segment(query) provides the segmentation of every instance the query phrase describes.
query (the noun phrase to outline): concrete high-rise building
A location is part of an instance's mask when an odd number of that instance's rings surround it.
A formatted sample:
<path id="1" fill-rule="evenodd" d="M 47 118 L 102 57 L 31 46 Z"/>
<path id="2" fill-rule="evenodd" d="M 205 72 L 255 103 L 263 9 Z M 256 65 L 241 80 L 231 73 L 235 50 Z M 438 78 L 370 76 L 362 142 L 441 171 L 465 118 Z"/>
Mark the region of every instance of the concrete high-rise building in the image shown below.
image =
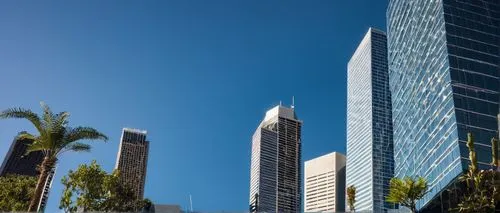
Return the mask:
<path id="1" fill-rule="evenodd" d="M 393 112 L 395 163 L 395 177 L 421 176 L 428 180 L 430 192 L 416 204 L 418 209 L 439 212 L 443 209 L 447 210 L 456 204 L 455 196 L 450 197 L 447 192 L 448 187 L 456 182 L 457 178 L 468 166 L 468 148 L 466 147 L 467 133 L 473 133 L 479 168 L 488 168 L 491 161 L 491 138 L 495 136 L 498 129 L 496 117 L 499 109 L 500 29 L 500 2 L 496 0 L 479 0 L 475 1 L 453 0 L 437 0 L 433 1 L 415 0 L 391 0 L 387 9 L 388 43 L 388 56 Z"/>
<path id="2" fill-rule="evenodd" d="M 385 212 L 394 206 L 384 200 L 388 193 L 390 180 L 393 176 L 394 163 L 393 154 L 391 96 L 389 88 L 387 57 L 386 34 L 379 30 L 370 28 L 350 60 L 348 64 L 347 113 L 347 147 L 346 186 L 354 185 L 357 190 L 355 207 L 357 211 Z"/>
<path id="3" fill-rule="evenodd" d="M 345 180 L 345 171 L 346 159 L 344 155 L 336 152 L 334 152 L 315 158 L 304 163 L 304 212 L 345 212 L 345 187 L 346 189 Z"/>
<path id="4" fill-rule="evenodd" d="M 4 176 L 8 174 L 12 174 L 32 176 L 38 176 L 40 171 L 37 171 L 37 166 L 40 165 L 43 160 L 43 152 L 33 152 L 29 154 L 26 154 L 27 149 L 29 144 L 34 142 L 30 140 L 19 140 L 15 138 L 12 143 L 7 153 L 0 169 L 0 176 Z"/>
<path id="5" fill-rule="evenodd" d="M 250 204 L 251 212 L 301 212 L 301 131 L 302 121 L 298 120 L 293 107 L 289 108 L 279 105 L 266 112 L 265 118 L 260 124 L 254 134 L 252 140 L 251 172 L 250 185 Z"/>
<path id="6" fill-rule="evenodd" d="M 120 177 L 121 181 L 133 189 L 138 199 L 143 199 L 144 195 L 144 189 L 145 185 L 149 148 L 149 143 L 146 139 L 147 132 L 142 130 L 123 128 L 122 134 L 115 169 L 118 169 L 120 173 Z"/>

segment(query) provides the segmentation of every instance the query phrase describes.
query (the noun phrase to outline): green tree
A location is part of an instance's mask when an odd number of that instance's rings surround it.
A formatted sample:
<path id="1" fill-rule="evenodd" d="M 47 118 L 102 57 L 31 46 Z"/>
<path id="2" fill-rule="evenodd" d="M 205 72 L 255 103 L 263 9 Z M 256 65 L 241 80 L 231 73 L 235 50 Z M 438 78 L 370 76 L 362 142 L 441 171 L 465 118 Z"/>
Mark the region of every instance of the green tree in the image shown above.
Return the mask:
<path id="1" fill-rule="evenodd" d="M 495 212 L 495 205 L 498 201 L 500 197 L 500 190 L 499 181 L 500 183 L 498 172 L 496 171 L 498 163 L 497 156 L 497 144 L 498 142 L 496 138 L 492 138 L 492 169 L 488 170 L 479 170 L 477 166 L 477 159 L 474 147 L 474 140 L 472 134 L 468 132 L 467 144 L 466 144 L 469 150 L 469 156 L 470 164 L 466 173 L 465 173 L 458 179 L 467 186 L 458 206 L 458 211 L 463 213 L 482 212 Z"/>
<path id="2" fill-rule="evenodd" d="M 36 177 L 29 176 L 13 175 L 8 175 L 4 177 L 0 177 L 0 212 L 23 211 L 27 211 L 30 201 L 31 197 L 33 196 L 36 183 Z"/>
<path id="3" fill-rule="evenodd" d="M 420 177 L 415 179 L 408 177 L 403 178 L 405 179 L 393 178 L 391 179 L 390 184 L 389 194 L 386 198 L 387 202 L 398 204 L 408 207 L 412 212 L 416 212 L 416 202 L 421 199 L 422 199 L 424 195 L 428 192 L 427 190 L 428 186 L 427 182 L 424 178 Z"/>
<path id="4" fill-rule="evenodd" d="M 143 200 L 143 204 L 142 204 L 144 212 L 150 212 L 154 209 L 152 209 L 154 204 L 153 203 L 150 199 L 147 198 Z"/>
<path id="5" fill-rule="evenodd" d="M 33 135 L 25 132 L 18 135 L 18 139 L 29 139 L 35 141 L 28 146 L 28 152 L 40 151 L 44 154 L 44 158 L 40 166 L 40 174 L 36 186 L 34 194 L 30 202 L 28 211 L 35 211 L 43 193 L 43 187 L 50 172 L 55 165 L 60 154 L 69 151 L 79 152 L 86 151 L 90 151 L 91 146 L 87 144 L 81 143 L 78 141 L 87 139 L 96 140 L 102 140 L 107 141 L 107 137 L 103 134 L 91 127 L 79 127 L 73 128 L 68 126 L 69 112 L 63 112 L 54 114 L 47 105 L 41 102 L 41 106 L 43 110 L 42 116 L 40 116 L 28 109 L 18 108 L 14 108 L 8 109 L 0 113 L 0 119 L 13 118 L 17 118 L 26 119 L 32 123 L 38 132 L 38 135 Z"/>
<path id="6" fill-rule="evenodd" d="M 68 175 L 63 177 L 62 182 L 64 186 L 63 195 L 62 195 L 59 208 L 67 212 L 74 212 L 80 209 L 86 211 L 121 212 L 137 211 L 143 208 L 151 207 L 152 203 L 149 199 L 141 200 L 136 198 L 135 193 L 128 187 L 122 184 L 118 170 L 113 171 L 111 174 L 106 173 L 94 160 L 90 165 L 81 164 L 76 171 L 69 171 Z"/>
<path id="7" fill-rule="evenodd" d="M 356 199 L 355 201 L 356 193 L 356 187 L 354 185 L 350 185 L 352 186 L 347 187 L 347 195 L 348 199 L 347 201 L 350 211 L 355 212 L 355 205 Z"/>

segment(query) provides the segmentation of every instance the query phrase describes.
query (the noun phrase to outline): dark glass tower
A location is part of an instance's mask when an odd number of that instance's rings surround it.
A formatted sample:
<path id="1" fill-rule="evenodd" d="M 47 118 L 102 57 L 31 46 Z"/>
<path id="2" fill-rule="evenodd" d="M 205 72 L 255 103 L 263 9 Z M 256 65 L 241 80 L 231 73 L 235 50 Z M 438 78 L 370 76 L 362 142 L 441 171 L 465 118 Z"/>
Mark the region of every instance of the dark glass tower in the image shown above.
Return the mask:
<path id="1" fill-rule="evenodd" d="M 4 160 L 0 169 L 0 176 L 4 176 L 8 174 L 12 174 L 32 176 L 38 176 L 37 166 L 40 165 L 43 160 L 43 152 L 33 152 L 26 155 L 27 146 L 34 141 L 28 140 L 20 140 L 14 139 L 8 152 Z"/>
<path id="2" fill-rule="evenodd" d="M 294 108 L 287 108 L 280 105 L 275 107 L 267 112 L 265 117 L 253 135 L 252 144 L 250 191 L 250 212 L 276 212 L 292 213 L 301 212 L 301 131 L 302 121 L 298 120 L 295 113 Z"/>
<path id="3" fill-rule="evenodd" d="M 392 94 L 394 129 L 395 173 L 396 177 L 413 176 L 422 176 L 428 180 L 430 192 L 418 203 L 418 208 L 447 210 L 454 200 L 444 192 L 468 166 L 468 150 L 466 146 L 466 136 L 469 131 L 473 134 L 480 168 L 488 168 L 491 161 L 491 152 L 490 139 L 496 135 L 499 104 L 499 89 L 500 1 L 496 0 L 390 0 L 387 14 L 390 85 Z M 433 200 L 441 200 L 434 203 Z"/>

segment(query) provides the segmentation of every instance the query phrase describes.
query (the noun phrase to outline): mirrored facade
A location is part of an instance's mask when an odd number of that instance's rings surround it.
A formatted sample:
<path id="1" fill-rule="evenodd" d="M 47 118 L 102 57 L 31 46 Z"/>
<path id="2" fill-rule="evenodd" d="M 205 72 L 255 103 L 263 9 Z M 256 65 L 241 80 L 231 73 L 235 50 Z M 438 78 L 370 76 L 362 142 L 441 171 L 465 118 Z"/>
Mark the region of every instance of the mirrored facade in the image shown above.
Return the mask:
<path id="1" fill-rule="evenodd" d="M 354 185 L 357 190 L 355 207 L 357 211 L 385 212 L 394 206 L 384 201 L 389 189 L 389 182 L 393 175 L 393 154 L 391 97 L 388 78 L 386 35 L 382 31 L 370 28 L 358 47 L 348 64 L 347 125 L 347 152 L 346 175 L 346 186 Z"/>
<path id="2" fill-rule="evenodd" d="M 468 150 L 465 145 L 467 132 L 471 132 L 475 139 L 475 145 L 480 167 L 488 168 L 491 161 L 491 152 L 490 139 L 496 135 L 499 94 L 499 36 L 500 16 L 499 12 L 500 2 L 496 0 L 469 1 L 463 0 L 391 0 L 387 12 L 388 24 L 388 59 L 393 112 L 395 172 L 396 177 L 413 176 L 422 176 L 428 180 L 430 192 L 418 203 L 418 207 L 433 208 L 433 205 L 449 205 L 451 198 L 443 198 L 442 192 L 468 167 Z M 432 199 L 442 199 L 436 204 L 431 203 Z M 447 210 L 449 206 L 438 206 L 438 210 L 442 208 Z"/>

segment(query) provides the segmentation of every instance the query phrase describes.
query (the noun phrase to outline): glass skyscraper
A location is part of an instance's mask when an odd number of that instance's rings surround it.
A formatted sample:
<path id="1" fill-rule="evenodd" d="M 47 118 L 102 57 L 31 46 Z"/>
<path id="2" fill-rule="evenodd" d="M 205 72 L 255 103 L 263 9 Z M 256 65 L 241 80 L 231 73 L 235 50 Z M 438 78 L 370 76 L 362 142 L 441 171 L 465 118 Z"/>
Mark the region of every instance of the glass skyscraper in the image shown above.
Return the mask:
<path id="1" fill-rule="evenodd" d="M 480 167 L 488 168 L 491 158 L 490 139 L 496 135 L 499 97 L 499 88 L 500 0 L 391 0 L 387 12 L 389 73 L 392 96 L 395 161 L 395 177 L 422 176 L 428 180 L 430 192 L 417 204 L 420 209 L 429 209 L 433 212 L 447 210 L 455 201 L 444 192 L 468 166 L 468 150 L 466 146 L 467 133 L 471 132 L 475 139 L 475 147 Z"/>
<path id="2" fill-rule="evenodd" d="M 394 162 L 393 154 L 391 96 L 388 77 L 386 34 L 382 31 L 370 28 L 358 47 L 348 64 L 347 99 L 347 152 L 346 175 L 346 186 L 354 185 L 357 190 L 355 207 L 357 211 L 385 212 L 394 206 L 384 201 L 388 193 L 390 179 L 393 177 L 393 166 Z"/>
<path id="3" fill-rule="evenodd" d="M 33 140 L 25 139 L 21 140 L 16 137 L 13 141 L 10 148 L 7 153 L 0 169 L 0 176 L 5 176 L 9 174 L 24 175 L 37 177 L 39 175 L 39 171 L 37 170 L 37 166 L 41 164 L 45 155 L 40 151 L 33 152 L 26 154 L 29 145 L 33 143 Z M 24 133 L 23 131 L 19 134 Z"/>
<path id="4" fill-rule="evenodd" d="M 251 170 L 250 185 L 250 194 L 249 198 L 250 212 L 289 213 L 301 212 L 301 192 L 301 131 L 302 121 L 298 120 L 293 107 L 289 108 L 279 105 L 266 112 L 265 118 L 260 124 L 254 134 L 252 140 Z"/>

